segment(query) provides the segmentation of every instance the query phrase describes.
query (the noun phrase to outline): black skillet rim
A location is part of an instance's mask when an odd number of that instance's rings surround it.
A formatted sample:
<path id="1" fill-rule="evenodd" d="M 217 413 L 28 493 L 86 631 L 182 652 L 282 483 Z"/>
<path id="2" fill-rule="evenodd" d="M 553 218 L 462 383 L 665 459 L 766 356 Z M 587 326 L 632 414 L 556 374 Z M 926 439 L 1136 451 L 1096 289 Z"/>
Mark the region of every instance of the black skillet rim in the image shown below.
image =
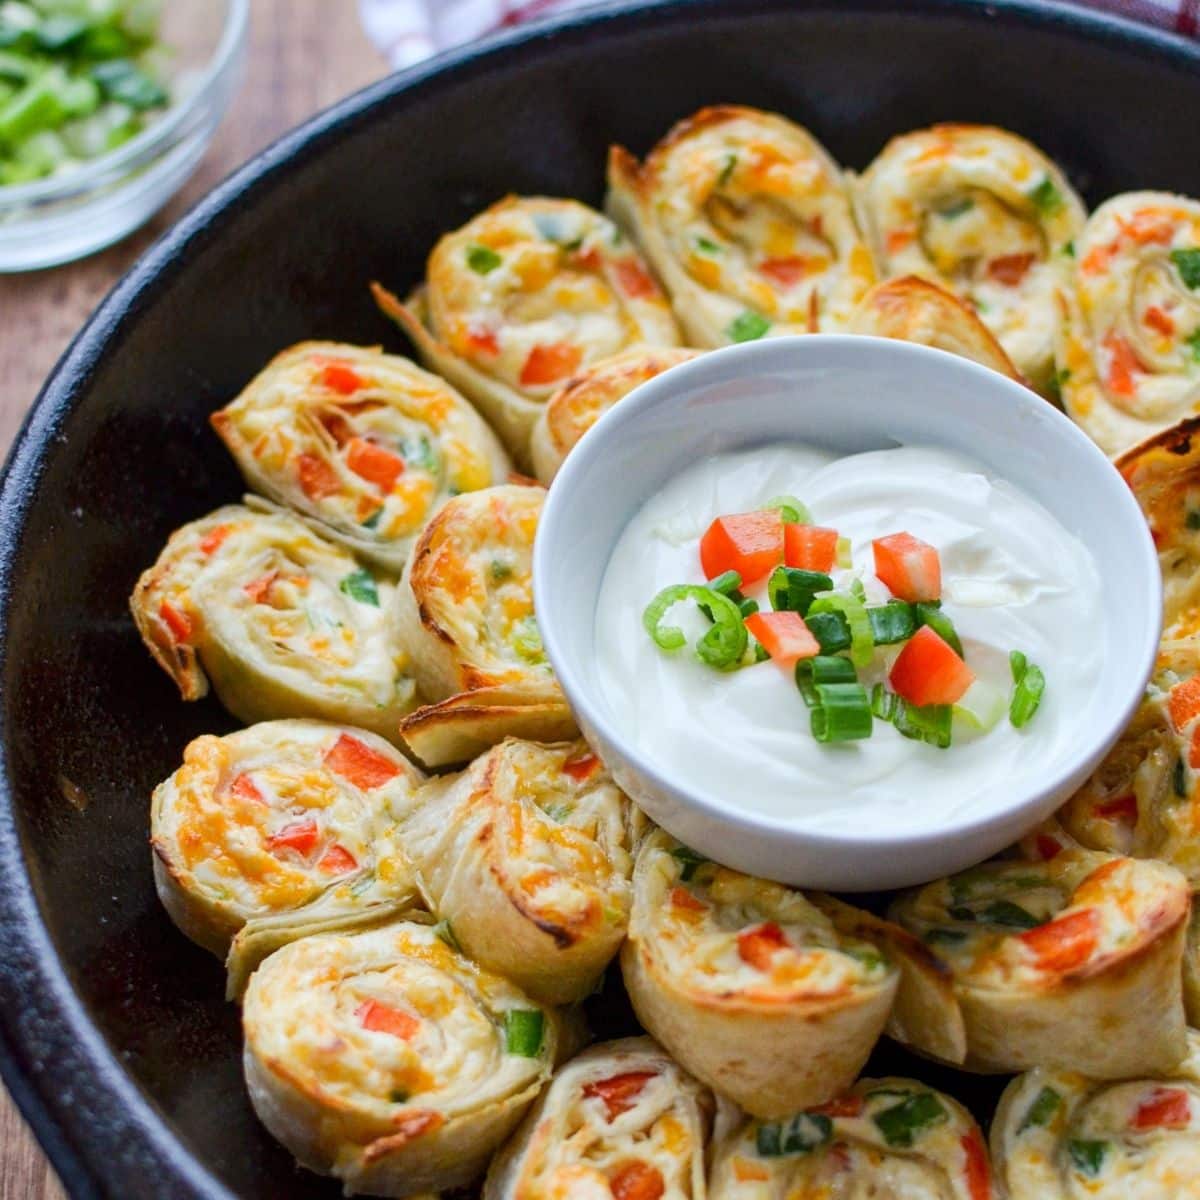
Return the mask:
<path id="1" fill-rule="evenodd" d="M 74 1200 L 124 1197 L 153 1179 L 181 1200 L 234 1200 L 233 1195 L 193 1157 L 124 1070 L 90 1021 L 69 983 L 42 922 L 17 831 L 9 781 L 8 740 L 17 735 L 0 716 L 0 928 L 0 1075 Z M 701 21 L 707 15 L 831 9 L 844 16 L 896 10 L 890 0 L 627 0 L 614 7 L 584 10 L 524 26 L 441 56 L 378 82 L 331 107 L 284 136 L 222 182 L 154 243 L 110 292 L 58 361 L 23 423 L 0 476 L 0 679 L 5 675 L 9 612 L 19 593 L 18 560 L 21 536 L 42 468 L 67 417 L 81 399 L 103 354 L 156 298 L 192 249 L 220 235 L 222 221 L 286 178 L 290 164 L 313 154 L 399 95 L 437 88 L 442 81 L 467 77 L 499 56 L 553 54 L 554 45 L 677 20 Z M 1200 45 L 1109 13 L 1047 0 L 908 0 L 907 10 L 920 15 L 967 11 L 983 22 L 1060 30 L 1200 70 Z"/>

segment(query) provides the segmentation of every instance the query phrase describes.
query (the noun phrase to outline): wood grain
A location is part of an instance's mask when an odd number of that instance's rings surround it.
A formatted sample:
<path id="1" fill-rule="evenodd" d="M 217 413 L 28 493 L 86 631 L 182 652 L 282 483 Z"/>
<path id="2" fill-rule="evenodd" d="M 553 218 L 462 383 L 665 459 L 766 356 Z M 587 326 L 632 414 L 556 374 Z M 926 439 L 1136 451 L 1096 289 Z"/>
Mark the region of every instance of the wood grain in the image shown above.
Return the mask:
<path id="1" fill-rule="evenodd" d="M 230 111 L 199 171 L 175 200 L 145 228 L 118 245 L 90 259 L 49 271 L 0 277 L 0 329 L 3 333 L 3 352 L 0 356 L 0 447 L 6 450 L 41 384 L 75 332 L 112 285 L 154 239 L 227 174 L 283 132 L 320 109 L 386 73 L 386 63 L 361 34 L 354 0 L 252 0 L 252 21 L 245 77 Z M 0 1091 L 0 1200 L 63 1200 L 63 1190 L 8 1097 Z"/>

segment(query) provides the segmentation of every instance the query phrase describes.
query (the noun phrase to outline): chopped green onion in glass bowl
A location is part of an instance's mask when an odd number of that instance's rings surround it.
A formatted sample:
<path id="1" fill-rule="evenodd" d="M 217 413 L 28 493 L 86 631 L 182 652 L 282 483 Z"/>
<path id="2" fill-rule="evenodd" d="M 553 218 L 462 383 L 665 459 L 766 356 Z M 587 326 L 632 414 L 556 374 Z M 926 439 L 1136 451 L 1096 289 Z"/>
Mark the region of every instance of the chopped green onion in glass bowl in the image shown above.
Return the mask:
<path id="1" fill-rule="evenodd" d="M 246 36 L 248 0 L 0 0 L 0 272 L 36 269 L 76 259 L 114 242 L 148 220 L 195 170 L 234 92 Z"/>

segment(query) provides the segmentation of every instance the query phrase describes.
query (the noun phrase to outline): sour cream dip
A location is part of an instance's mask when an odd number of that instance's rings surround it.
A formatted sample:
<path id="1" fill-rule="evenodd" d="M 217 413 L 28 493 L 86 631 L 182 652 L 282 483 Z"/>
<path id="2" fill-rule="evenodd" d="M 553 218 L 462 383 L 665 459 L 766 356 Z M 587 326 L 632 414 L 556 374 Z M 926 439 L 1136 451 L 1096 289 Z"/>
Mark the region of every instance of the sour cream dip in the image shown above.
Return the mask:
<path id="1" fill-rule="evenodd" d="M 1018 792 L 1033 789 L 1087 732 L 1081 724 L 1101 674 L 1104 625 L 1098 570 L 1090 552 L 1041 505 L 967 456 L 915 445 L 844 456 L 803 444 L 778 444 L 705 458 L 682 472 L 643 505 L 621 534 L 602 577 L 594 634 L 599 690 L 616 727 L 678 785 L 733 807 L 783 820 L 793 815 L 808 828 L 835 834 L 934 831 L 1002 779 Z M 861 579 L 869 606 L 892 598 L 874 572 L 872 541 L 903 530 L 936 547 L 941 559 L 943 612 L 952 620 L 977 681 L 971 695 L 1004 706 L 1003 718 L 977 724 L 956 715 L 952 745 L 945 749 L 903 737 L 892 725 L 877 719 L 869 739 L 822 745 L 810 733 L 810 714 L 789 670 L 769 661 L 717 672 L 697 659 L 691 647 L 709 625 L 694 604 L 678 604 L 669 618 L 688 635 L 688 647 L 665 653 L 644 630 L 641 617 L 650 600 L 667 585 L 705 582 L 697 544 L 716 516 L 759 510 L 778 495 L 794 495 L 808 507 L 812 521 L 850 539 L 852 566 L 831 571 L 835 590 Z M 1020 730 L 1007 719 L 1011 651 L 1020 651 L 1046 674 L 1046 692 L 1034 718 Z M 881 646 L 859 676 L 868 689 L 886 677 L 900 648 Z M 764 581 L 742 590 L 769 610 Z"/>

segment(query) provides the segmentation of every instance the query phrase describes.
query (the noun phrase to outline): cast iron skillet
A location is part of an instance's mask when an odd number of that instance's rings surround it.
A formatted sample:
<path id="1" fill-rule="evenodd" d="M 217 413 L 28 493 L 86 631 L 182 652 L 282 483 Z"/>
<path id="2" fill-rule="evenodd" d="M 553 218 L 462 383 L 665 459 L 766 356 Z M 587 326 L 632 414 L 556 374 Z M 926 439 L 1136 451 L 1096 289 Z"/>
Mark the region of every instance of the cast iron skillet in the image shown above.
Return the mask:
<path id="1" fill-rule="evenodd" d="M 1089 202 L 1137 186 L 1200 194 L 1200 124 L 1178 115 L 1200 111 L 1200 49 L 1112 18 L 1017 0 L 694 0 L 658 0 L 539 26 L 439 60 L 368 89 L 289 135 L 220 187 L 151 250 L 107 299 L 57 367 L 24 428 L 6 469 L 0 501 L 0 755 L 0 1070 L 75 1198 L 332 1198 L 336 1186 L 299 1171 L 255 1122 L 240 1081 L 238 1011 L 223 1002 L 220 964 L 177 934 L 154 898 L 147 841 L 148 796 L 193 736 L 233 725 L 213 700 L 185 706 L 139 645 L 125 607 L 132 584 L 174 527 L 240 495 L 238 477 L 205 422 L 276 350 L 305 337 L 402 344 L 366 295 L 371 277 L 401 290 L 418 277 L 434 239 L 510 189 L 600 200 L 606 147 L 614 139 L 642 152 L 678 118 L 705 104 L 731 100 L 776 109 L 807 124 L 843 163 L 861 168 L 892 134 L 942 119 L 993 122 L 1030 136 L 1066 167 Z M 998 1085 L 913 1064 L 886 1047 L 874 1069 L 916 1070 L 968 1101 L 986 1118 Z M 603 999 L 593 1006 L 601 1034 L 624 1031 L 628 1015 Z"/>

